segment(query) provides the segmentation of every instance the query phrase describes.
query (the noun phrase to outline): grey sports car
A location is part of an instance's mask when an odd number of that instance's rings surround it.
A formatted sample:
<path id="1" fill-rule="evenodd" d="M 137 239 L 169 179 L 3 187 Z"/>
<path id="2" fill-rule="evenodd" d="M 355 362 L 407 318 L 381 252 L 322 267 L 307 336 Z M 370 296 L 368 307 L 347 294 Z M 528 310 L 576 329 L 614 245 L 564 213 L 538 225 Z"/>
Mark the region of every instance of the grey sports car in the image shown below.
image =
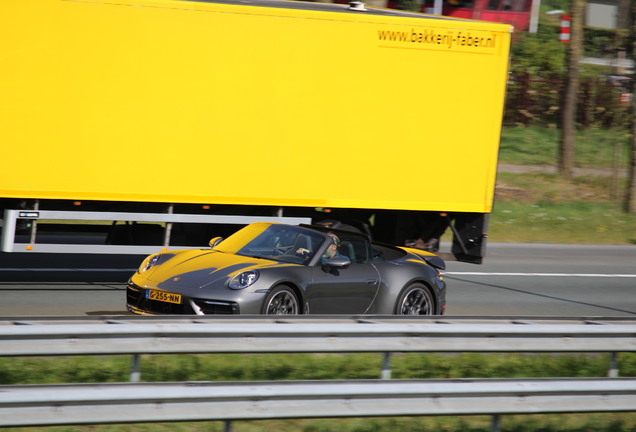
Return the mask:
<path id="1" fill-rule="evenodd" d="M 446 267 L 444 261 L 436 255 L 416 249 L 400 248 L 372 242 L 366 234 L 310 225 L 291 225 L 267 223 L 254 223 L 243 228 L 224 240 L 220 238 L 211 239 L 209 250 L 184 250 L 159 253 L 147 257 L 129 281 L 127 291 L 127 309 L 136 314 L 369 314 L 438 315 L 445 313 L 446 288 L 440 271 Z"/>

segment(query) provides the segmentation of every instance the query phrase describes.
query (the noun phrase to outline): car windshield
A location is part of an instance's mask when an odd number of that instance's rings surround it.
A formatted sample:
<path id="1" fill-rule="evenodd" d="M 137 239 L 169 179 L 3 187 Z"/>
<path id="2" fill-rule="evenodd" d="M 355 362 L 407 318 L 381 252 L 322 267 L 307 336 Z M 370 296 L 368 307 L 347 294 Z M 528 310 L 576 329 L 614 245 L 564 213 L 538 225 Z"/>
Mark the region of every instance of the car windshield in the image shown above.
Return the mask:
<path id="1" fill-rule="evenodd" d="M 243 228 L 219 244 L 215 249 L 221 251 L 238 255 L 260 258 L 305 265 L 309 263 L 324 242 L 329 241 L 323 234 L 307 229 L 289 225 L 257 223 Z"/>

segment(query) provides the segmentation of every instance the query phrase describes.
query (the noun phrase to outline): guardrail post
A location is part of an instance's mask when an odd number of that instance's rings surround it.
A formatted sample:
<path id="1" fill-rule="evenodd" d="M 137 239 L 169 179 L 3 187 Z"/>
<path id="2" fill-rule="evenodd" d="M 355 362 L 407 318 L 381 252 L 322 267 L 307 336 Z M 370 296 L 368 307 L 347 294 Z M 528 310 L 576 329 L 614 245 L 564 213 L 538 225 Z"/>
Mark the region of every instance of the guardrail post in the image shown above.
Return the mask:
<path id="1" fill-rule="evenodd" d="M 140 382 L 140 355 L 135 353 L 132 357 L 132 361 L 130 377 L 130 382 Z"/>
<path id="2" fill-rule="evenodd" d="M 383 362 L 381 374 L 381 379 L 391 379 L 391 352 L 387 352 L 383 354 Z"/>
<path id="3" fill-rule="evenodd" d="M 500 416 L 498 415 L 493 415 L 492 418 L 492 432 L 500 432 Z"/>
<path id="4" fill-rule="evenodd" d="M 230 421 L 225 421 L 224 424 L 224 432 L 231 432 L 232 430 L 232 422 Z"/>
<path id="5" fill-rule="evenodd" d="M 616 352 L 612 352 L 610 358 L 610 368 L 608 372 L 608 377 L 613 378 L 619 377 L 619 372 L 618 357 Z"/>

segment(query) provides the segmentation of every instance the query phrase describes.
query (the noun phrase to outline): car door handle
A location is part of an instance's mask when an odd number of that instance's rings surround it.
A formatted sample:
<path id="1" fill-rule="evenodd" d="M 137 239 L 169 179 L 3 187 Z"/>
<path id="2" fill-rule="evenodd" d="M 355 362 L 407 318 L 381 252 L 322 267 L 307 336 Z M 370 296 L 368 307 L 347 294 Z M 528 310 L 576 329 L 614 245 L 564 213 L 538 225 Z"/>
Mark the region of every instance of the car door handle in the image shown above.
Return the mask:
<path id="1" fill-rule="evenodd" d="M 366 283 L 370 285 L 373 285 L 377 283 L 377 279 L 369 279 L 365 281 L 367 282 Z"/>

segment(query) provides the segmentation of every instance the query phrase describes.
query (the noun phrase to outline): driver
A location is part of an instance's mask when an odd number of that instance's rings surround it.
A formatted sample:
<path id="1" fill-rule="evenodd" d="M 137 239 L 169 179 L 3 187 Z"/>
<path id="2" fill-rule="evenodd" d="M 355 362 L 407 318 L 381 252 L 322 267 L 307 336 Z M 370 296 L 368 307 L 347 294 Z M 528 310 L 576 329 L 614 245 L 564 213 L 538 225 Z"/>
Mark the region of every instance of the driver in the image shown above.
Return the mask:
<path id="1" fill-rule="evenodd" d="M 339 237 L 332 233 L 327 234 L 332 238 L 331 242 L 322 257 L 322 261 L 323 263 L 332 258 L 338 256 L 342 256 L 338 253 L 338 249 L 341 243 Z"/>

